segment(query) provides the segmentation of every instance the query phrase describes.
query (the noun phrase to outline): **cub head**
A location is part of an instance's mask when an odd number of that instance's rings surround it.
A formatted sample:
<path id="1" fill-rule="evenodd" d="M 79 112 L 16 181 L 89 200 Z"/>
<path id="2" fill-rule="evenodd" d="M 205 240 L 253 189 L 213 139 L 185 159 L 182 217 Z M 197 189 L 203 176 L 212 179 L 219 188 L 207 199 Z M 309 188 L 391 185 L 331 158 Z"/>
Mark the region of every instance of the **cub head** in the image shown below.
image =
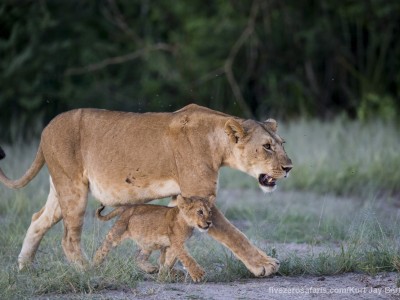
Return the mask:
<path id="1" fill-rule="evenodd" d="M 244 120 L 232 118 L 225 123 L 225 133 L 229 136 L 230 150 L 230 156 L 226 163 L 230 167 L 238 169 L 252 176 L 258 180 L 259 185 L 264 192 L 271 192 L 275 189 L 277 179 L 289 176 L 289 172 L 292 168 L 292 162 L 285 152 L 283 145 L 284 141 L 277 133 L 277 123 L 274 119 L 269 119 L 264 122 L 259 122 L 252 120 Z"/>
<path id="2" fill-rule="evenodd" d="M 212 225 L 212 218 L 211 207 L 214 202 L 215 198 L 213 195 L 208 198 L 194 197 L 186 198 L 179 195 L 177 197 L 177 205 L 183 217 L 188 225 L 198 229 L 202 232 L 207 232 Z"/>

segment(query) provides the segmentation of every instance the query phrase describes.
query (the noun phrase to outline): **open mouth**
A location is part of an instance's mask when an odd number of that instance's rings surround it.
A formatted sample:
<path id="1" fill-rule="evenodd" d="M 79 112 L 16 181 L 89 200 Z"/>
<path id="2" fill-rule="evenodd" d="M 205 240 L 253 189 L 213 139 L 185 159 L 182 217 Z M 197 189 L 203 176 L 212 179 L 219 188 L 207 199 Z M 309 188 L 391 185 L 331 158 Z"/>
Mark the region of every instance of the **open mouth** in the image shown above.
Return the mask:
<path id="1" fill-rule="evenodd" d="M 275 187 L 276 185 L 276 179 L 266 174 L 260 174 L 258 180 L 260 184 L 261 185 L 267 187 Z"/>
<path id="2" fill-rule="evenodd" d="M 207 230 L 211 227 L 209 226 L 203 226 L 205 227 L 198 225 L 198 228 L 202 231 L 209 231 Z"/>

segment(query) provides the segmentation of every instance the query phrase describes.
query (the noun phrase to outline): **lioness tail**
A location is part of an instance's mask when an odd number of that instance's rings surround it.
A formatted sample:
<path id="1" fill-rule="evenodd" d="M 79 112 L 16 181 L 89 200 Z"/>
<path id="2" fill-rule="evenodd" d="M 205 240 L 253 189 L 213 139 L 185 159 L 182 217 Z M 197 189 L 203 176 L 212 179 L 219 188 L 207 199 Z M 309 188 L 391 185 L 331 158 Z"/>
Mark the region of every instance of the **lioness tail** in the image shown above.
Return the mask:
<path id="1" fill-rule="evenodd" d="M 4 151 L 1 147 L 0 145 L 0 160 L 4 158 L 5 158 L 6 155 Z"/>
<path id="2" fill-rule="evenodd" d="M 41 146 L 40 144 L 35 158 L 30 167 L 20 179 L 14 180 L 9 179 L 0 168 L 0 182 L 7 186 L 7 187 L 15 189 L 21 188 L 28 184 L 37 174 L 43 166 L 45 162 L 44 156 L 42 152 Z M 4 151 L 0 146 L 0 160 L 4 158 L 6 156 Z"/>
<path id="3" fill-rule="evenodd" d="M 105 207 L 106 206 L 102 205 L 96 210 L 96 216 L 99 220 L 103 221 L 107 221 L 119 215 L 123 212 L 124 208 L 122 207 L 117 208 L 112 211 L 106 215 L 101 215 L 101 213 L 104 209 Z"/>

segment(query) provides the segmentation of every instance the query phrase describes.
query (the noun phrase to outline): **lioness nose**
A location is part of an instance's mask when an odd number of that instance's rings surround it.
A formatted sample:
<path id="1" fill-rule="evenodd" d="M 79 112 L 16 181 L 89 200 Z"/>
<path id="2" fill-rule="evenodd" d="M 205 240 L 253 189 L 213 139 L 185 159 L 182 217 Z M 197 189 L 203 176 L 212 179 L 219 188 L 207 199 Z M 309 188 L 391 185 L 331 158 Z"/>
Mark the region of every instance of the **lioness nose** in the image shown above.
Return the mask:
<path id="1" fill-rule="evenodd" d="M 211 223 L 213 222 L 209 221 L 207 222 L 206 222 L 208 226 L 211 226 L 213 224 Z"/>
<path id="2" fill-rule="evenodd" d="M 282 168 L 287 174 L 292 168 L 292 166 L 282 166 Z"/>

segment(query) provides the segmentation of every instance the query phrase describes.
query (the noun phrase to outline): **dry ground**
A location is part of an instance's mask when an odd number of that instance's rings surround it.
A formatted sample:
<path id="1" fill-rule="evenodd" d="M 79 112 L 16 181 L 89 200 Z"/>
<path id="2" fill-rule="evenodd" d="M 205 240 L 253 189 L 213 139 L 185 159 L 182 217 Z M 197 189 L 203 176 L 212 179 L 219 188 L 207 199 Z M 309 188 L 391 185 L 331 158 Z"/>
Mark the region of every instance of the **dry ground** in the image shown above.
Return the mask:
<path id="1" fill-rule="evenodd" d="M 396 287 L 397 277 L 397 273 L 384 273 L 373 276 L 362 274 L 349 273 L 340 275 L 315 277 L 311 276 L 290 277 L 276 276 L 272 278 L 254 279 L 242 280 L 229 283 L 205 283 L 201 284 L 181 283 L 159 283 L 152 281 L 147 281 L 139 282 L 136 288 L 132 289 L 118 290 L 109 290 L 85 296 L 81 294 L 78 296 L 73 294 L 59 295 L 47 295 L 36 299 L 146 299 L 258 299 L 370 299 L 400 299 L 400 289 Z"/>

